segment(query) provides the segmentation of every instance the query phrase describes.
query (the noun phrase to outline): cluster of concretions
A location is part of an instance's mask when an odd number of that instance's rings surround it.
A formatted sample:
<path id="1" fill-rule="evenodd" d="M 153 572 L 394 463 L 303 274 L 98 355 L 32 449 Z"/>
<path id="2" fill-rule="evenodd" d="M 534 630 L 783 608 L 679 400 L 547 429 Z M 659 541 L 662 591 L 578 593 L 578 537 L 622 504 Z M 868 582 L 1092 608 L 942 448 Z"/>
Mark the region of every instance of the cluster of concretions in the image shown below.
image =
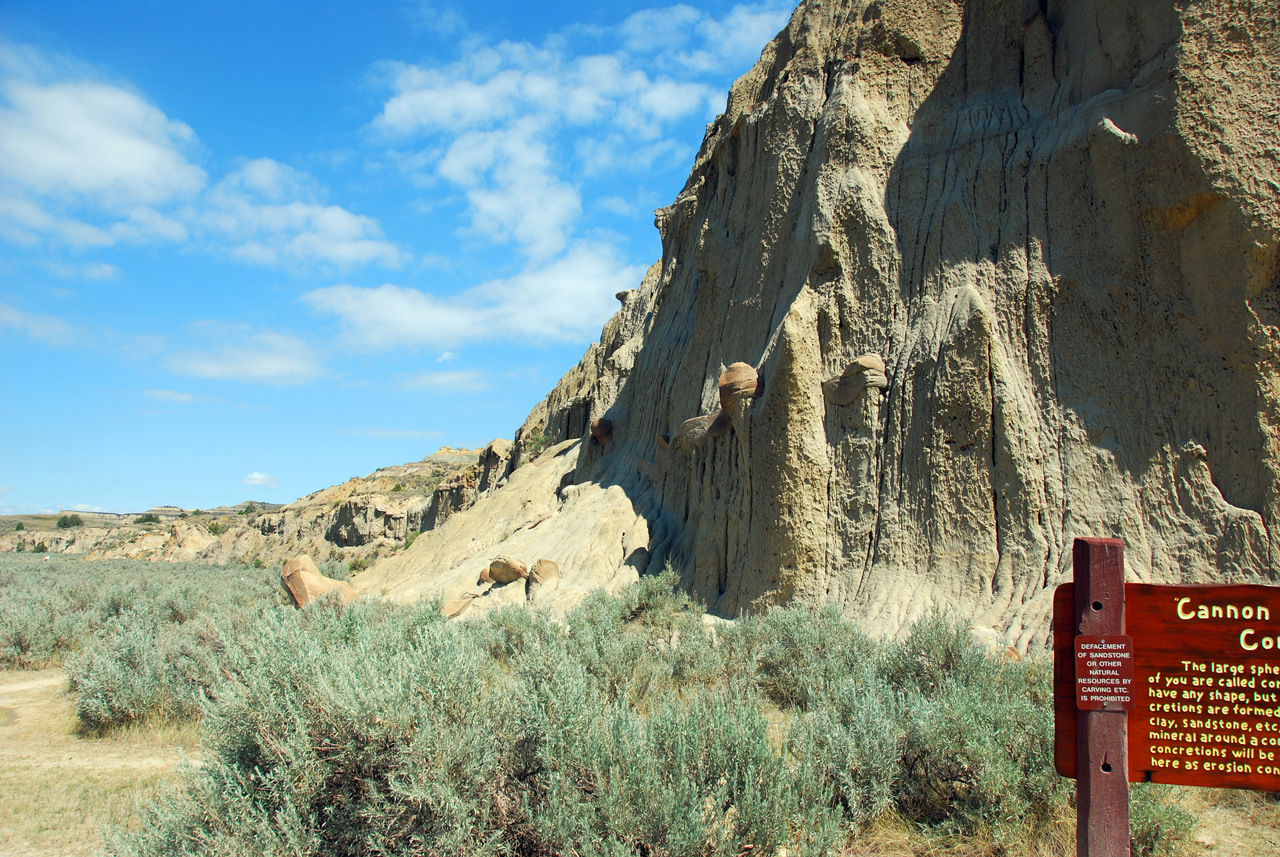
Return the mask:
<path id="1" fill-rule="evenodd" d="M 656 461 L 639 461 L 636 467 L 653 481 L 659 481 L 666 473 L 665 454 L 671 447 L 690 454 L 703 446 L 709 438 L 718 438 L 731 430 L 735 420 L 741 420 L 753 400 L 764 394 L 764 380 L 755 368 L 744 362 L 734 362 L 720 376 L 718 386 L 720 408 L 717 412 L 688 419 L 679 426 L 674 439 L 664 434 L 657 435 L 659 454 Z M 821 384 L 826 400 L 837 406 L 849 405 L 859 400 L 867 389 L 885 389 L 888 385 L 885 363 L 879 355 L 869 353 L 856 358 L 841 374 Z M 611 435 L 612 426 L 607 419 L 592 422 L 590 434 L 605 445 Z"/>

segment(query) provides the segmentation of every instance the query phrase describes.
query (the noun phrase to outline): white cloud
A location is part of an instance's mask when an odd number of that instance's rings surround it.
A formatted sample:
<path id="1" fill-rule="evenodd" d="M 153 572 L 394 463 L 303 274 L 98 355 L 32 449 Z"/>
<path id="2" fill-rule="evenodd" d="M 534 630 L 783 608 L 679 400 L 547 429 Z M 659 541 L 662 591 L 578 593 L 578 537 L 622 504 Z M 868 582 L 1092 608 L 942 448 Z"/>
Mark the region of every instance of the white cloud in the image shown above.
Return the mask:
<path id="1" fill-rule="evenodd" d="M 445 362 L 450 362 L 457 358 L 457 353 L 452 351 L 443 351 L 436 359 L 436 363 Z"/>
<path id="2" fill-rule="evenodd" d="M 8 328 L 28 337 L 51 345 L 62 346 L 73 344 L 78 340 L 72 327 L 57 317 L 27 312 L 0 302 L 0 330 Z"/>
<path id="3" fill-rule="evenodd" d="M 698 35 L 702 37 L 717 65 L 752 62 L 759 58 L 762 48 L 788 23 L 793 7 L 792 3 L 767 2 L 753 5 L 736 5 L 724 19 L 708 18 L 698 24 Z"/>
<path id="4" fill-rule="evenodd" d="M 324 196 L 320 184 L 309 174 L 270 158 L 259 158 L 249 161 L 223 178 L 220 184 L 227 191 L 240 190 L 270 201 L 279 202 L 287 200 L 318 201 Z"/>
<path id="5" fill-rule="evenodd" d="M 113 265 L 99 261 L 95 262 L 79 263 L 51 262 L 47 264 L 48 269 L 57 276 L 62 278 L 100 281 L 117 279 L 120 275 L 120 269 Z"/>
<path id="6" fill-rule="evenodd" d="M 519 69 L 502 69 L 488 75 L 483 73 L 503 61 L 493 49 L 487 49 L 446 70 L 423 69 L 406 64 L 392 64 L 385 67 L 391 71 L 392 86 L 398 92 L 384 104 L 383 111 L 373 124 L 375 130 L 392 138 L 427 131 L 452 128 L 466 129 L 493 124 L 514 112 L 518 102 L 526 98 L 524 74 Z"/>
<path id="7" fill-rule="evenodd" d="M 682 47 L 691 37 L 695 26 L 705 18 L 704 14 L 684 4 L 674 6 L 642 10 L 628 17 L 619 28 L 627 49 L 637 52 Z"/>
<path id="8" fill-rule="evenodd" d="M 715 18 L 682 5 L 662 10 L 647 10 L 634 14 L 622 27 L 629 50 L 649 53 L 653 61 L 674 70 L 681 69 L 686 75 L 729 70 L 744 70 L 758 59 L 762 49 L 787 23 L 794 7 L 794 3 L 767 0 L 761 4 L 737 4 L 722 18 Z"/>
<path id="9" fill-rule="evenodd" d="M 608 195 L 597 199 L 595 203 L 598 208 L 605 211 L 624 216 L 632 214 L 636 210 L 634 206 L 624 198 L 618 195 Z"/>
<path id="10" fill-rule="evenodd" d="M 470 189 L 466 192 L 471 205 L 473 228 L 495 240 L 516 240 L 530 257 L 546 258 L 562 250 L 581 209 L 580 195 L 572 186 L 554 176 L 550 154 L 535 120 L 525 119 L 502 131 L 474 133 L 462 136 L 450 147 L 440 164 L 440 174 Z M 478 175 L 481 171 L 489 173 L 489 182 L 481 182 Z"/>
<path id="11" fill-rule="evenodd" d="M 73 247 L 108 246 L 115 242 L 109 230 L 92 225 L 83 221 L 49 212 L 40 204 L 32 200 L 14 195 L 0 195 L 0 235 L 15 243 L 24 244 L 35 244 L 44 236 L 48 236 Z"/>
<path id="12" fill-rule="evenodd" d="M 171 120 L 136 94 L 114 86 L 91 81 L 70 81 L 44 84 L 9 77 L 0 86 L 7 107 L 0 107 L 0 123 L 6 130 L 0 137 L 0 175 L 7 183 L 41 194 L 85 197 L 108 209 L 127 210 L 134 205 L 151 205 L 194 194 L 206 184 L 205 172 L 188 161 L 180 150 L 194 141 L 194 132 L 185 124 Z"/>
<path id="13" fill-rule="evenodd" d="M 183 245 L 198 237 L 201 249 L 228 254 L 248 263 L 291 267 L 321 265 L 345 269 L 370 264 L 399 268 L 406 256 L 385 238 L 379 221 L 324 202 L 321 184 L 303 172 L 268 157 L 245 161 L 210 189 L 206 172 L 187 158 L 197 144 L 194 131 L 125 87 L 100 81 L 101 73 L 49 53 L 0 41 L 0 184 L 0 239 L 32 246 L 47 240 L 74 248 L 105 247 L 121 243 L 164 242 Z"/>
<path id="14" fill-rule="evenodd" d="M 465 299 L 443 300 L 415 289 L 389 284 L 374 288 L 363 288 L 341 284 L 306 293 L 302 299 L 319 313 L 338 317 L 348 343 L 354 349 L 377 351 L 403 347 L 434 347 L 440 344 L 458 344 L 482 337 L 483 311 Z"/>
<path id="15" fill-rule="evenodd" d="M 143 390 L 143 395 L 148 398 L 159 401 L 175 404 L 189 404 L 194 402 L 198 399 L 194 394 L 160 389 Z"/>
<path id="16" fill-rule="evenodd" d="M 204 170 L 188 158 L 196 146 L 195 133 L 125 86 L 103 81 L 100 72 L 60 56 L 0 40 L 0 159 L 0 236 L 12 242 L 31 245 L 47 240 L 77 248 L 111 245 L 121 241 L 186 241 L 185 227 L 160 210 L 194 199 L 208 182 Z"/>
<path id="17" fill-rule="evenodd" d="M 388 284 L 375 288 L 361 288 L 345 284 L 315 290 L 302 297 L 316 312 L 338 318 L 347 345 L 356 350 L 380 351 L 401 348 L 454 348 L 462 344 L 494 340 L 523 340 L 531 344 L 590 341 L 616 308 L 615 293 L 637 285 L 645 268 L 624 263 L 611 246 L 580 242 L 554 261 L 532 265 L 511 278 L 488 281 L 450 298 L 439 298 L 415 289 Z"/>
<path id="18" fill-rule="evenodd" d="M 678 142 L 671 132 L 688 118 L 710 119 L 722 103 L 725 71 L 747 66 L 787 19 L 791 4 L 779 0 L 735 6 L 721 19 L 684 4 L 637 12 L 614 28 L 577 28 L 549 36 L 541 45 L 507 40 L 494 43 L 474 34 L 462 37 L 459 60 L 430 66 L 396 62 L 382 63 L 373 71 L 388 93 L 381 110 L 369 125 L 371 139 L 389 146 L 387 157 L 416 183 L 426 188 L 445 181 L 466 197 L 469 233 L 489 241 L 514 242 L 532 267 L 548 267 L 581 237 L 583 181 L 621 172 L 642 173 L 663 159 L 686 161 L 689 145 Z M 594 39 L 593 52 L 576 52 L 573 40 L 586 34 Z M 426 20 L 440 20 L 437 6 L 422 6 Z M 459 20 L 449 16 L 448 26 L 456 29 Z"/>
<path id="19" fill-rule="evenodd" d="M 461 32 L 465 29 L 465 21 L 460 13 L 454 8 L 440 8 L 434 4 L 422 2 L 410 11 L 410 21 L 419 27 L 442 36 L 449 36 Z"/>
<path id="20" fill-rule="evenodd" d="M 232 244 L 231 254 L 242 261 L 267 265 L 285 264 L 293 266 L 330 265 L 343 270 L 372 263 L 399 268 L 405 256 L 394 244 L 385 240 L 378 220 L 318 201 L 323 195 L 319 184 L 307 174 L 270 159 L 256 159 L 227 175 L 209 194 L 208 207 L 200 219 L 206 229 Z"/>
<path id="21" fill-rule="evenodd" d="M 452 371 L 427 371 L 406 376 L 401 379 L 400 386 L 407 390 L 430 390 L 456 392 L 474 392 L 488 390 L 490 386 L 487 375 L 477 370 L 454 370 Z"/>
<path id="22" fill-rule="evenodd" d="M 11 485 L 4 485 L 0 487 L 0 496 L 4 496 L 9 494 L 13 490 Z"/>
<path id="23" fill-rule="evenodd" d="M 241 481 L 245 488 L 243 493 L 248 493 L 255 488 L 264 488 L 269 491 L 273 491 L 279 488 L 279 481 L 274 477 L 269 474 L 255 471 L 246 475 Z"/>
<path id="24" fill-rule="evenodd" d="M 721 87 L 700 80 L 672 78 L 661 63 L 648 68 L 626 50 L 573 56 L 565 39 L 553 36 L 543 45 L 506 41 L 491 46 L 472 38 L 463 59 L 434 68 L 391 62 L 378 67 L 383 82 L 392 92 L 369 127 L 374 139 L 404 148 L 390 155 L 420 185 L 442 180 L 460 188 L 467 198 L 471 231 L 490 240 L 516 242 L 529 259 L 546 261 L 572 243 L 583 209 L 577 178 L 584 170 L 595 176 L 608 169 L 644 170 L 661 151 L 671 152 L 672 143 L 662 137 L 677 121 L 693 116 L 710 118 Z M 638 17 L 620 27 L 615 37 L 631 45 L 643 42 L 647 18 Z M 703 17 L 688 7 L 676 7 L 675 17 L 686 33 Z"/>
<path id="25" fill-rule="evenodd" d="M 206 323 L 195 330 L 213 341 L 205 348 L 176 352 L 167 357 L 165 363 L 175 373 L 192 377 L 285 385 L 305 383 L 318 377 L 322 371 L 319 358 L 313 349 L 300 339 L 290 335 L 267 331 L 253 331 L 244 327 Z"/>

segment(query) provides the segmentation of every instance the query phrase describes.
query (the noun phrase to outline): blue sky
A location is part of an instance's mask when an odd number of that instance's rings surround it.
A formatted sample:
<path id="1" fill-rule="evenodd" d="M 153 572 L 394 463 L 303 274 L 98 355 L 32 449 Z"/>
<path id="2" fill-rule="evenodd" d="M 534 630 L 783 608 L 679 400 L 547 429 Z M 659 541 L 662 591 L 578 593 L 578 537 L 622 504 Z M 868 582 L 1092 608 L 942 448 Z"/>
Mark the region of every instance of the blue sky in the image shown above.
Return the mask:
<path id="1" fill-rule="evenodd" d="M 709 122 L 723 108 L 728 87 L 786 21 L 791 4 L 710 2 L 673 5 L 563 2 L 542 7 L 482 1 L 453 5 L 412 2 L 239 2 L 8 0 L 0 8 L 0 356 L 5 392 L 0 414 L 0 514 L 69 510 L 139 511 L 162 503 L 205 508 L 252 498 L 282 503 L 378 467 L 415 460 L 442 446 L 474 446 L 512 435 L 526 414 L 599 333 L 621 289 L 632 288 L 661 251 L 651 212 L 675 199 Z"/>

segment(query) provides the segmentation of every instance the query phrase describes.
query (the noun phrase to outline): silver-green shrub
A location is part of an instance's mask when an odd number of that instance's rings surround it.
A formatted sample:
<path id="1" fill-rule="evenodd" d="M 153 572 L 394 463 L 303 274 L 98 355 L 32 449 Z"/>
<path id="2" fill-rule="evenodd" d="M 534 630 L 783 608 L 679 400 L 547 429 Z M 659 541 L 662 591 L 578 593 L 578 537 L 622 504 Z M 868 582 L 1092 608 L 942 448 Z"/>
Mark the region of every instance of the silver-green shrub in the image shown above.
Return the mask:
<path id="1" fill-rule="evenodd" d="M 780 610 L 708 631 L 697 605 L 674 589 L 675 575 L 663 574 L 613 596 L 595 593 L 558 622 L 535 610 L 504 609 L 464 622 L 445 622 L 436 603 L 408 607 L 365 601 L 344 609 L 331 601 L 295 609 L 228 610 L 211 621 L 219 633 L 212 671 L 193 660 L 186 665 L 203 714 L 205 758 L 183 787 L 160 798 L 140 825 L 113 836 L 110 855 L 288 855 L 735 855 L 743 852 L 833 854 L 874 818 L 891 811 L 940 834 L 1020 835 L 1066 815 L 1070 784 L 1053 773 L 1050 680 L 1044 664 L 991 658 L 971 645 L 965 627 L 933 616 L 900 643 L 871 641 L 832 611 Z M 1135 838 L 1152 855 L 1182 835 L 1165 796 L 1152 793 L 1150 807 L 1135 809 Z M 120 634 L 116 659 L 156 676 L 154 698 L 179 684 L 167 673 L 174 647 L 161 641 L 152 656 L 133 651 L 147 625 Z M 182 638 L 198 619 L 157 631 Z M 186 615 L 181 596 L 163 610 Z"/>

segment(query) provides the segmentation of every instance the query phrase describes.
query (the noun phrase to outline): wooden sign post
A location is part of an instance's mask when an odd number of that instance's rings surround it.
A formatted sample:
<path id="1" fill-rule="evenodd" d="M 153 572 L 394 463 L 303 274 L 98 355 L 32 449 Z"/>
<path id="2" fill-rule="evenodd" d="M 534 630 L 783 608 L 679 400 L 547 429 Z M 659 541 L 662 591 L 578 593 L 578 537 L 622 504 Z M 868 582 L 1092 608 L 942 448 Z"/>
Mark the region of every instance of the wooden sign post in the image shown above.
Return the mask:
<path id="1" fill-rule="evenodd" d="M 1061 775 L 1077 778 L 1078 857 L 1118 857 L 1129 854 L 1127 782 L 1148 782 L 1280 792 L 1280 587 L 1259 585 L 1160 585 L 1123 583 L 1123 543 L 1114 539 L 1076 539 L 1073 546 L 1074 583 L 1057 587 L 1053 609 L 1055 737 L 1055 767 Z"/>
<path id="2" fill-rule="evenodd" d="M 1076 665 L 1076 706 L 1081 709 L 1076 719 L 1077 775 L 1077 857 L 1128 857 L 1130 851 L 1127 764 L 1127 711 L 1124 706 L 1108 699 L 1092 699 L 1115 694 L 1081 694 L 1080 665 Z M 1073 545 L 1074 609 L 1077 642 L 1084 637 L 1084 646 L 1107 646 L 1125 635 L 1123 541 L 1116 539 L 1076 539 Z M 1089 658 L 1076 655 L 1075 661 L 1084 660 L 1087 672 Z M 1089 697 L 1082 707 L 1081 695 Z"/>

